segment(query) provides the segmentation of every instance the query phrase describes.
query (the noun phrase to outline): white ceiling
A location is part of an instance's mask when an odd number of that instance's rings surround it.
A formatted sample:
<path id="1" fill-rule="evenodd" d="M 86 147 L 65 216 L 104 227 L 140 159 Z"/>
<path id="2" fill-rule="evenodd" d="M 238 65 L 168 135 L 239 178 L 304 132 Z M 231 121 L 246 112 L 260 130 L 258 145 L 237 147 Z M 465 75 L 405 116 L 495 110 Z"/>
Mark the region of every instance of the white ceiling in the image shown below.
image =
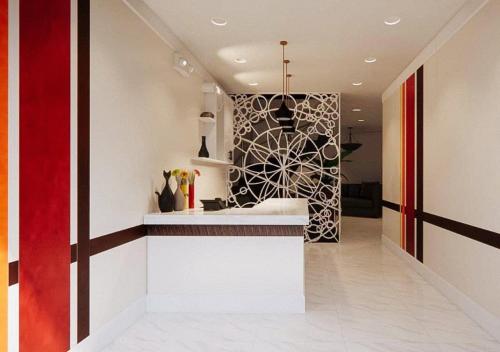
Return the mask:
<path id="1" fill-rule="evenodd" d="M 468 0 L 244 0 L 144 0 L 159 16 L 229 93 L 270 92 L 281 91 L 281 54 L 280 40 L 288 40 L 286 56 L 291 60 L 288 71 L 294 75 L 291 82 L 291 92 L 342 92 L 342 125 L 359 127 L 363 129 L 379 129 L 381 125 L 381 95 L 388 86 L 406 67 Z M 395 26 L 386 26 L 383 20 L 391 16 L 400 16 L 401 22 Z M 227 18 L 228 24 L 223 27 L 214 26 L 210 21 L 211 17 Z M 367 64 L 362 60 L 370 55 L 377 58 L 377 63 Z M 241 57 L 247 59 L 247 64 L 237 64 L 232 61 Z M 259 87 L 249 87 L 248 82 L 259 81 Z M 354 81 L 364 81 L 361 87 L 351 86 Z M 355 107 L 362 108 L 362 112 L 354 113 L 350 110 Z M 358 119 L 366 119 L 364 123 L 357 122 Z"/>

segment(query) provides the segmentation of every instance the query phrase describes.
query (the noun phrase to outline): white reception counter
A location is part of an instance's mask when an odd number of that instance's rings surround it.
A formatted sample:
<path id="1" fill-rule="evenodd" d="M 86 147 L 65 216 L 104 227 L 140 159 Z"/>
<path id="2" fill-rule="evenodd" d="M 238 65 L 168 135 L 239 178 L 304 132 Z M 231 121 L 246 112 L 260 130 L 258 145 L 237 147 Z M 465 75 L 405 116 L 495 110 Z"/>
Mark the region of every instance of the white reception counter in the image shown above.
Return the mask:
<path id="1" fill-rule="evenodd" d="M 144 222 L 148 227 L 148 310 L 154 312 L 232 312 L 261 313 L 290 312 L 297 313 L 305 311 L 304 287 L 304 253 L 303 226 L 309 223 L 307 199 L 270 199 L 252 208 L 232 209 L 210 212 L 199 210 L 190 210 L 165 214 L 149 214 L 144 217 Z"/>
<path id="2" fill-rule="evenodd" d="M 251 208 L 233 208 L 216 211 L 204 212 L 203 209 L 191 209 L 177 212 L 167 213 L 152 213 L 144 216 L 144 224 L 149 225 L 305 225 L 309 224 L 308 204 L 306 199 L 269 199 Z"/>

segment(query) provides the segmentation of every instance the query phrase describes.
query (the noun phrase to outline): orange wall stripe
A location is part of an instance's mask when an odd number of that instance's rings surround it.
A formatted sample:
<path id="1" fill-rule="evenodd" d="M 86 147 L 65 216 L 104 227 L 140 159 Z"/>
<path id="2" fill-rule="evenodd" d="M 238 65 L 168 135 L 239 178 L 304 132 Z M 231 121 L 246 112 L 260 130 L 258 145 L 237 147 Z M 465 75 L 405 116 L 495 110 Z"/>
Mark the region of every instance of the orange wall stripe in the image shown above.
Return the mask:
<path id="1" fill-rule="evenodd" d="M 7 351 L 7 343 L 8 289 L 8 230 L 7 223 L 8 219 L 7 198 L 8 186 L 7 182 L 8 172 L 8 156 L 7 152 L 8 124 L 8 0 L 0 0 L 0 99 L 0 351 Z"/>
<path id="2" fill-rule="evenodd" d="M 8 0 L 0 0 L 0 351 L 7 351 L 8 328 L 7 324 L 8 318 L 8 237 L 8 185 L 7 181 L 8 173 L 8 147 L 7 143 L 8 135 Z"/>

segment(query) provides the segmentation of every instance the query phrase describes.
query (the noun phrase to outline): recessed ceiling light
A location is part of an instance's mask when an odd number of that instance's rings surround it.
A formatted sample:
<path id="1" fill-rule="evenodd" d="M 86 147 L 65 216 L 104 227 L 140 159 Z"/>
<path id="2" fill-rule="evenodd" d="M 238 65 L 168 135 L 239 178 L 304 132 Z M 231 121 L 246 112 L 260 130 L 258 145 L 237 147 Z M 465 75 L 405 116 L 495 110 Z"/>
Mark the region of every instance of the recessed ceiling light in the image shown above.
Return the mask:
<path id="1" fill-rule="evenodd" d="M 234 59 L 234 62 L 239 64 L 243 64 L 247 62 L 248 61 L 244 58 L 238 58 Z"/>
<path id="2" fill-rule="evenodd" d="M 227 25 L 227 20 L 223 18 L 218 17 L 214 17 L 212 18 L 211 19 L 211 23 L 217 26 L 223 26 Z"/>
<path id="3" fill-rule="evenodd" d="M 360 122 L 364 122 L 366 120 L 362 119 L 359 119 L 356 121 Z"/>
<path id="4" fill-rule="evenodd" d="M 260 84 L 257 82 L 252 82 L 247 85 L 251 86 L 257 86 Z"/>
<path id="5" fill-rule="evenodd" d="M 364 59 L 364 62 L 369 63 L 373 63 L 377 61 L 378 60 L 374 57 L 368 57 Z"/>
<path id="6" fill-rule="evenodd" d="M 360 112 L 363 110 L 359 108 L 353 108 L 352 111 L 355 112 Z"/>
<path id="7" fill-rule="evenodd" d="M 353 82 L 352 85 L 355 86 L 360 86 L 364 83 L 360 81 L 358 82 Z"/>
<path id="8" fill-rule="evenodd" d="M 401 22 L 401 18 L 397 16 L 393 16 L 386 18 L 384 21 L 385 24 L 391 26 L 396 25 Z"/>

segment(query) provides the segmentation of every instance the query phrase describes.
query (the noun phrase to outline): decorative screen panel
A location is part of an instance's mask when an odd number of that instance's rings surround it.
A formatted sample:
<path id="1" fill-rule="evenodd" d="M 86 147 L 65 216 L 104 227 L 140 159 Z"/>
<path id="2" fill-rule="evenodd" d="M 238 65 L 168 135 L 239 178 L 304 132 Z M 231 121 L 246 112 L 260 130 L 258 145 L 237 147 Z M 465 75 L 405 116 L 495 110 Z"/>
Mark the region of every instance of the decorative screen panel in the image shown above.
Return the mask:
<path id="1" fill-rule="evenodd" d="M 273 111 L 278 109 L 282 99 L 282 95 L 251 95 L 241 94 L 232 96 L 235 103 L 234 120 L 235 148 L 234 153 L 234 165 L 229 172 L 228 200 L 235 207 L 250 207 L 269 198 L 307 198 L 309 203 L 310 223 L 305 229 L 304 237 L 307 242 L 339 242 L 340 231 L 340 94 L 295 94 L 289 98 L 288 105 L 293 112 L 296 131 L 292 136 L 283 133 Z"/>

